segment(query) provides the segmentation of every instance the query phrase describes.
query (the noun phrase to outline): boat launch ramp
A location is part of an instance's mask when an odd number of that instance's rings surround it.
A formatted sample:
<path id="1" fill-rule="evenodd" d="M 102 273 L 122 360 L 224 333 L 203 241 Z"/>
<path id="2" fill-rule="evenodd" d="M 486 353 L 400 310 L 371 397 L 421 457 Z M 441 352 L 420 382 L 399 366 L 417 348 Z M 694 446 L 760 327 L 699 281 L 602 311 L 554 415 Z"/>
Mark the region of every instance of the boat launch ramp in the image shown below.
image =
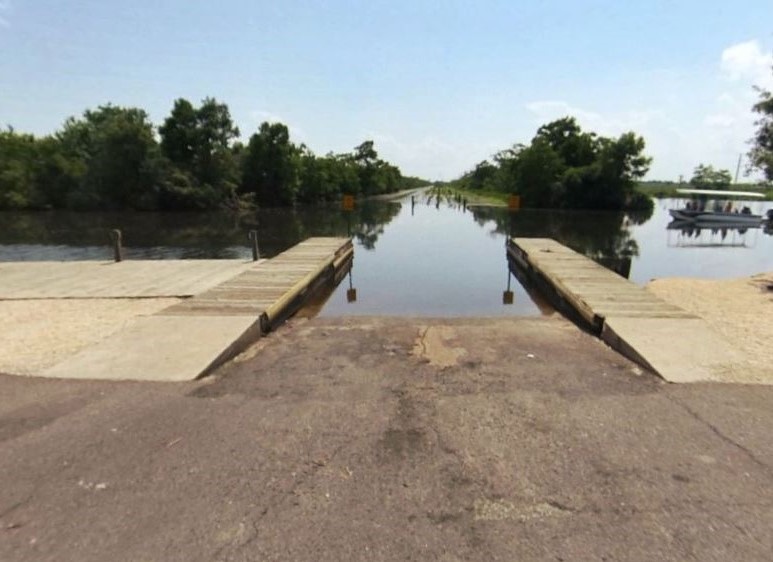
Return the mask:
<path id="1" fill-rule="evenodd" d="M 554 240 L 545 238 L 514 238 L 509 240 L 507 250 L 509 259 L 560 309 L 602 339 L 615 350 L 658 374 L 669 382 L 694 382 L 726 379 L 728 373 L 743 363 L 743 357 L 708 326 L 704 320 L 660 299 L 652 293 Z"/>

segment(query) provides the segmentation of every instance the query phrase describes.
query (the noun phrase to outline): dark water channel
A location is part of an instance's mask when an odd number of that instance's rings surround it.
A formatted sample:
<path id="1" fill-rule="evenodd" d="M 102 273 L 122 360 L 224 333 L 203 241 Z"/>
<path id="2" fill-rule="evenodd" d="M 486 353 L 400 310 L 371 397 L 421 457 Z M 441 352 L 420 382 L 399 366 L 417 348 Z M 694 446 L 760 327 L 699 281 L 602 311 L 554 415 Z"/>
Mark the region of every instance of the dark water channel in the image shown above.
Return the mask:
<path id="1" fill-rule="evenodd" d="M 651 217 L 609 212 L 572 212 L 525 210 L 513 213 L 501 208 L 478 207 L 465 209 L 450 198 L 431 198 L 425 193 L 416 195 L 415 207 L 409 195 L 394 201 L 362 201 L 350 215 L 335 207 L 263 210 L 242 217 L 226 213 L 191 214 L 169 213 L 0 213 L 0 261 L 111 259 L 108 232 L 114 228 L 122 229 L 127 259 L 251 258 L 247 231 L 257 228 L 262 256 L 270 257 L 311 236 L 346 236 L 350 231 L 355 239 L 355 259 L 351 274 L 336 288 L 322 309 L 321 315 L 496 316 L 503 315 L 537 315 L 549 310 L 536 295 L 528 293 L 509 272 L 505 252 L 506 235 L 553 238 L 642 284 L 655 277 L 688 276 L 715 278 L 737 277 L 773 270 L 773 236 L 762 228 L 739 231 L 668 231 L 670 200 L 659 200 Z M 503 293 L 512 290 L 512 305 Z"/>

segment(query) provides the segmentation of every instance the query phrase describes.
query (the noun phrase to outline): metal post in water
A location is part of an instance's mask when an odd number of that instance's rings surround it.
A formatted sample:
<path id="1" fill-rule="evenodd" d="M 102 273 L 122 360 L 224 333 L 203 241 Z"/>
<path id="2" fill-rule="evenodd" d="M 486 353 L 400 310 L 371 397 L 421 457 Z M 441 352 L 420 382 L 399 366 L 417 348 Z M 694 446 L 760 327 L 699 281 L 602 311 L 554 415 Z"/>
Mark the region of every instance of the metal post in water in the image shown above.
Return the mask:
<path id="1" fill-rule="evenodd" d="M 511 281 L 512 273 L 508 265 L 508 272 L 507 289 L 503 293 L 503 305 L 512 305 L 514 302 L 514 293 L 511 289 Z"/>
<path id="2" fill-rule="evenodd" d="M 348 274 L 349 280 L 349 288 L 346 293 L 347 295 L 347 302 L 352 303 L 357 301 L 357 290 L 353 287 L 352 272 L 350 267 Z"/>
<path id="3" fill-rule="evenodd" d="M 260 255 L 258 243 L 258 230 L 250 230 L 248 236 L 251 242 L 252 250 L 253 261 L 257 261 L 260 259 Z"/>
<path id="4" fill-rule="evenodd" d="M 122 239 L 122 234 L 121 230 L 117 229 L 113 229 L 110 233 L 110 237 L 113 245 L 114 253 L 114 262 L 120 262 L 123 260 Z"/>

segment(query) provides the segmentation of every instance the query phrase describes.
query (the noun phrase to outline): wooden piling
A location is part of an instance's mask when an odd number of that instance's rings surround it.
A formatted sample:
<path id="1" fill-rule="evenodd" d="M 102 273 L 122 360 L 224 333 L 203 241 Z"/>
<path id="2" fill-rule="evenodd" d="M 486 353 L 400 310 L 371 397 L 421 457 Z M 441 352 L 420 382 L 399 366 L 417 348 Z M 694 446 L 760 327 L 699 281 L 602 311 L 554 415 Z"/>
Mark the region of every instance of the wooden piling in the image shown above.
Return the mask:
<path id="1" fill-rule="evenodd" d="M 121 230 L 117 229 L 113 229 L 110 233 L 110 237 L 113 245 L 114 255 L 114 262 L 121 262 L 123 259 L 122 238 L 122 234 Z"/>

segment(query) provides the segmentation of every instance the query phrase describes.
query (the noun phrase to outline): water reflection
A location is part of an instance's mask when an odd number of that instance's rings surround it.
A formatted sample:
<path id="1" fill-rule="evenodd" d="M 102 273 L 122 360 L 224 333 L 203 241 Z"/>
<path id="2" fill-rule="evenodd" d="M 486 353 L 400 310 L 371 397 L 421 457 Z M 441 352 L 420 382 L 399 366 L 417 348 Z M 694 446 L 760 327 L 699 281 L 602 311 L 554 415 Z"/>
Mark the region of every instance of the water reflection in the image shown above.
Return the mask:
<path id="1" fill-rule="evenodd" d="M 474 219 L 481 227 L 490 221 L 495 223 L 497 233 L 513 237 L 543 237 L 552 238 L 626 277 L 630 275 L 632 259 L 639 255 L 639 247 L 630 229 L 631 226 L 645 223 L 652 215 L 586 211 L 582 212 L 533 210 L 511 211 L 502 208 L 480 207 L 470 207 Z"/>
<path id="2" fill-rule="evenodd" d="M 668 243 L 669 247 L 717 248 L 724 247 L 751 248 L 756 245 L 760 225 L 747 225 L 739 227 L 721 226 L 716 224 L 694 223 L 686 223 L 682 221 L 672 221 L 667 228 L 669 232 Z M 764 230 L 768 235 L 770 231 Z"/>
<path id="3" fill-rule="evenodd" d="M 311 236 L 354 236 L 363 249 L 373 250 L 386 225 L 400 213 L 402 206 L 399 202 L 363 201 L 350 212 L 341 211 L 338 207 L 304 207 L 292 209 L 267 209 L 248 214 L 218 213 L 85 213 L 63 212 L 28 213 L 0 212 L 0 260 L 51 260 L 112 259 L 109 232 L 116 227 L 122 230 L 127 259 L 231 259 L 252 257 L 248 236 L 249 230 L 257 230 L 261 256 L 271 257 Z"/>
<path id="4" fill-rule="evenodd" d="M 352 213 L 343 212 L 338 206 L 288 209 L 267 209 L 247 215 L 224 213 L 191 214 L 149 213 L 0 213 L 0 260 L 47 259 L 112 259 L 108 233 L 113 228 L 122 228 L 127 259 L 194 258 L 251 258 L 248 231 L 257 229 L 261 255 L 270 257 L 311 236 L 345 236 L 350 232 L 355 240 L 355 261 L 349 277 L 316 305 L 323 315 L 366 315 L 467 316 L 542 315 L 553 311 L 524 280 L 510 277 L 505 250 L 506 237 L 551 237 L 640 284 L 663 276 L 736 277 L 773 270 L 773 237 L 770 228 L 722 232 L 669 230 L 668 201 L 659 202 L 652 216 L 609 212 L 529 210 L 510 212 L 504 208 L 468 207 L 462 198 L 441 194 L 417 193 L 395 201 L 358 201 Z M 700 251 L 689 251 L 672 241 L 678 236 L 691 240 L 714 237 L 716 244 Z M 745 244 L 726 248 L 732 237 L 745 236 Z"/>
<path id="5" fill-rule="evenodd" d="M 516 263 L 510 258 L 508 253 L 507 259 L 508 263 L 508 288 L 510 277 L 515 278 L 530 300 L 543 316 L 549 316 L 555 314 L 556 310 L 546 297 L 542 292 Z"/>

